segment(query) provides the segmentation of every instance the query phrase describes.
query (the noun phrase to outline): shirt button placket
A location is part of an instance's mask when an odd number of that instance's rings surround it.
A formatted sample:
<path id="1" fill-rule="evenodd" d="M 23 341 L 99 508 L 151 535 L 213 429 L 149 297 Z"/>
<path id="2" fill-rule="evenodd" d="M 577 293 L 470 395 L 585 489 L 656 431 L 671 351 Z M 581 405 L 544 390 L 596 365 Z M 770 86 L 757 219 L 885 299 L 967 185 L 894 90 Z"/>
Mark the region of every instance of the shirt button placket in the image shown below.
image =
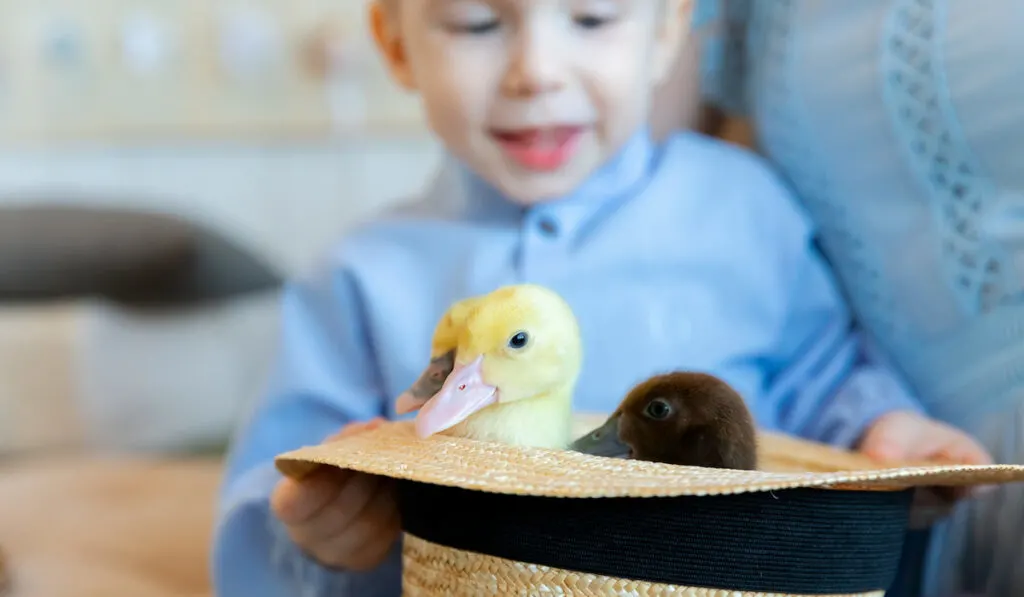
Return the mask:
<path id="1" fill-rule="evenodd" d="M 535 218 L 529 218 L 526 224 L 523 237 L 522 274 L 525 279 L 540 282 L 549 277 L 551 271 L 556 265 L 558 241 L 561 233 L 559 222 L 553 217 L 547 214 L 540 214 Z"/>
<path id="2" fill-rule="evenodd" d="M 559 232 L 558 222 L 549 216 L 542 216 L 537 223 L 537 228 L 539 231 L 545 238 L 552 239 L 557 237 Z"/>

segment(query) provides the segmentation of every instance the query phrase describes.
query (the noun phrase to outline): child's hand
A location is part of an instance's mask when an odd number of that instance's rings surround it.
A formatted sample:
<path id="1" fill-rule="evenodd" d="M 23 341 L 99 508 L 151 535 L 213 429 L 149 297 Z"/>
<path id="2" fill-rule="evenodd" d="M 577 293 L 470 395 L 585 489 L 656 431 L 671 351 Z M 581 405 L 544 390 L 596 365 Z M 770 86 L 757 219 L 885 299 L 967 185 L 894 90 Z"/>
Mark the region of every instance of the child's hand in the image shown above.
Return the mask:
<path id="1" fill-rule="evenodd" d="M 994 461 L 986 450 L 965 432 L 940 422 L 912 412 L 894 412 L 882 416 L 870 426 L 860 442 L 859 449 L 866 455 L 879 461 L 913 465 L 925 463 L 947 464 L 986 465 Z M 959 499 L 972 495 L 979 495 L 984 488 L 948 487 L 937 487 L 929 491 L 917 491 L 911 523 L 914 528 L 925 528 L 947 514 Z"/>
<path id="2" fill-rule="evenodd" d="M 285 479 L 278 484 L 271 497 L 271 509 L 287 528 L 289 535 L 298 546 L 323 565 L 333 568 L 357 571 L 364 571 L 374 568 L 384 560 L 397 539 L 400 531 L 398 512 L 391 482 L 384 478 L 328 467 L 322 468 L 301 481 Z M 376 419 L 367 423 L 355 423 L 348 425 L 324 443 L 378 426 L 383 419 Z"/>
<path id="3" fill-rule="evenodd" d="M 979 465 L 992 464 L 992 459 L 988 452 L 965 432 L 935 420 L 911 412 L 899 411 L 883 415 L 869 427 L 860 443 L 859 449 L 866 455 L 879 461 L 902 461 L 911 463 L 930 462 L 938 464 L 958 464 Z"/>

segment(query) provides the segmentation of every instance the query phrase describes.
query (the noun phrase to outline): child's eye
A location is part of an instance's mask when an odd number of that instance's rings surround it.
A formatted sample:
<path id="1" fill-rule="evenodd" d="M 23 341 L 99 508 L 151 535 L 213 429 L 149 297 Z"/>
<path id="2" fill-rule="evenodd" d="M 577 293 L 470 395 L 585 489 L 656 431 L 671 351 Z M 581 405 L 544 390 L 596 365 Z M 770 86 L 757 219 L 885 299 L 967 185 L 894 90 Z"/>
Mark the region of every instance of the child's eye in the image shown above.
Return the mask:
<path id="1" fill-rule="evenodd" d="M 448 4 L 445 15 L 446 28 L 454 34 L 483 35 L 498 29 L 501 25 L 501 14 L 490 3 L 479 0 L 454 0 Z"/>
<path id="2" fill-rule="evenodd" d="M 596 15 L 580 15 L 575 17 L 574 18 L 574 22 L 583 29 L 595 29 L 606 25 L 615 19 Z"/>
<path id="3" fill-rule="evenodd" d="M 480 35 L 485 34 L 497 29 L 501 23 L 496 19 L 491 19 L 487 20 L 468 23 L 456 24 L 451 27 L 454 32 L 474 35 Z"/>

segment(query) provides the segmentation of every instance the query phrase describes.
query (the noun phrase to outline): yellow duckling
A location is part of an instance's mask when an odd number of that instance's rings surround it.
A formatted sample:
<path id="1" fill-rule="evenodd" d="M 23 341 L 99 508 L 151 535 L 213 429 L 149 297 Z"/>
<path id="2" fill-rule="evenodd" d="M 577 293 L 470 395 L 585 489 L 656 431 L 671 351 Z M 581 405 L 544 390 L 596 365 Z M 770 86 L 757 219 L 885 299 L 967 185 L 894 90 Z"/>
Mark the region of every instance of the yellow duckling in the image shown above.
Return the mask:
<path id="1" fill-rule="evenodd" d="M 487 295 L 473 299 L 453 316 L 443 332 L 457 331 L 453 369 L 438 392 L 420 407 L 415 424 L 418 435 L 424 438 L 436 433 L 523 446 L 565 449 L 571 441 L 571 419 L 572 399 L 582 360 L 582 346 L 577 322 L 571 309 L 559 295 L 541 286 L 525 284 L 500 288 Z M 435 350 L 443 351 L 445 347 L 435 332 Z"/>

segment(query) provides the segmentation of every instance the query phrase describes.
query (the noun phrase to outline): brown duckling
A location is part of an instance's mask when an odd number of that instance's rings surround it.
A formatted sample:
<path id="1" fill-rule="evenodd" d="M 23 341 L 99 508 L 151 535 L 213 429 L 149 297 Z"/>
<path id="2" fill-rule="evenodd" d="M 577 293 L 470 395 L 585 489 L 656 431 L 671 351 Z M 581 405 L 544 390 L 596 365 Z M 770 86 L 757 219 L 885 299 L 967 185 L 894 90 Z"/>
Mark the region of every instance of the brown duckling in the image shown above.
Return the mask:
<path id="1" fill-rule="evenodd" d="M 680 465 L 749 470 L 757 468 L 756 430 L 751 413 L 740 395 L 727 383 L 711 375 L 692 372 L 674 372 L 652 377 L 633 388 L 617 409 L 603 425 L 578 439 L 571 446 L 571 450 L 599 456 L 626 458 Z"/>

